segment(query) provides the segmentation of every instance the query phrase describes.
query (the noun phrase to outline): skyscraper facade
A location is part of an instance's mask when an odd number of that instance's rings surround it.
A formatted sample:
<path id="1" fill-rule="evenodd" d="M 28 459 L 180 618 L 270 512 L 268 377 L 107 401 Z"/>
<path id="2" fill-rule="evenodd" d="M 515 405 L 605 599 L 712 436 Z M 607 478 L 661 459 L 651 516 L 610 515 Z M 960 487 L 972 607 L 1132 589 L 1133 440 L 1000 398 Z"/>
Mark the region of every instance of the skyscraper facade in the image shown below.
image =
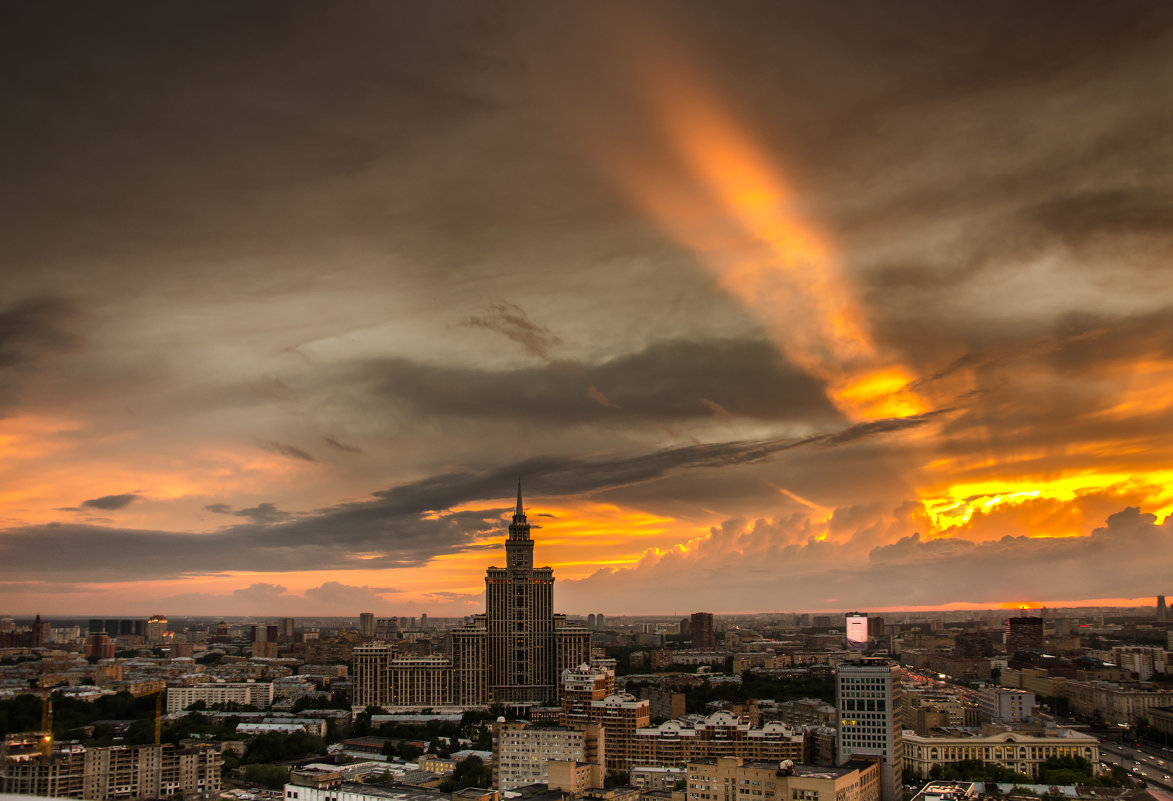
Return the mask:
<path id="1" fill-rule="evenodd" d="M 1011 656 L 1020 651 L 1042 648 L 1044 641 L 1044 618 L 1034 616 L 1023 616 L 1019 617 L 1008 618 L 1006 622 L 1005 645 L 1007 654 Z"/>
<path id="2" fill-rule="evenodd" d="M 836 670 L 836 708 L 838 712 L 839 763 L 843 764 L 852 759 L 864 757 L 878 758 L 881 763 L 881 801 L 899 801 L 902 797 L 903 750 L 900 668 L 883 659 L 861 659 L 841 664 Z"/>
<path id="3" fill-rule="evenodd" d="M 575 667 L 590 660 L 590 632 L 582 626 L 566 626 L 565 616 L 553 612 L 553 568 L 534 566 L 534 543 L 523 507 L 520 481 L 516 506 L 505 547 L 506 565 L 489 567 L 486 574 L 486 613 L 475 617 L 473 624 L 452 631 L 452 664 L 458 674 L 454 683 L 454 698 L 458 704 L 552 702 L 557 699 L 559 679 L 563 669 Z"/>
<path id="4" fill-rule="evenodd" d="M 702 612 L 692 613 L 689 628 L 693 647 L 697 649 L 708 650 L 715 648 L 714 622 L 712 613 Z"/>

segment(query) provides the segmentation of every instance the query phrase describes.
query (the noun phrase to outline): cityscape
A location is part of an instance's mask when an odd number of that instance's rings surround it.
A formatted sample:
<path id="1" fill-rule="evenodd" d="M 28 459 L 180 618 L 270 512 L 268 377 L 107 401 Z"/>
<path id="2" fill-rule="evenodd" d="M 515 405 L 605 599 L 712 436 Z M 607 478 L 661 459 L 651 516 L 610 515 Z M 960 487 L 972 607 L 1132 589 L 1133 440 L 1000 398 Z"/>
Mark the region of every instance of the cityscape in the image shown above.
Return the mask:
<path id="1" fill-rule="evenodd" d="M 1172 4 L 1157 0 L 1001 2 L 734 0 L 440 0 L 40 2 L 0 2 L 0 260 L 0 801 L 41 798 L 95 801 L 1173 801 L 1173 270 Z"/>

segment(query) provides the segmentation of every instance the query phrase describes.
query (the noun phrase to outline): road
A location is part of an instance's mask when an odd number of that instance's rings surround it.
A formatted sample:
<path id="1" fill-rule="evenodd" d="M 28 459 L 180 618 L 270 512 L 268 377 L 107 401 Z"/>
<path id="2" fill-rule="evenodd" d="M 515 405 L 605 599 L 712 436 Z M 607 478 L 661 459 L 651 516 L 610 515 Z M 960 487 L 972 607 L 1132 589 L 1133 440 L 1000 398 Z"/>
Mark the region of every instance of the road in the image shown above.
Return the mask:
<path id="1" fill-rule="evenodd" d="M 1173 790 L 1173 751 L 1148 744 L 1137 746 L 1109 741 L 1100 743 L 1101 761 L 1106 767 L 1121 766 L 1135 779 L 1142 779 L 1146 785 L 1165 790 Z"/>

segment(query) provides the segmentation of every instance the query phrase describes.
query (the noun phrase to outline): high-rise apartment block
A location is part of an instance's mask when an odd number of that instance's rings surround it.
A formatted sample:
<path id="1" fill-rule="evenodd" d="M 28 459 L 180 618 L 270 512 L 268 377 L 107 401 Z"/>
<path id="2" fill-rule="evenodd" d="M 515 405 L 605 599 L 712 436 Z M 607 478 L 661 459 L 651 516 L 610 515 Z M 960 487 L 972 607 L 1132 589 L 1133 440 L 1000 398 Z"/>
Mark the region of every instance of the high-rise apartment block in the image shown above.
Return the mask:
<path id="1" fill-rule="evenodd" d="M 91 801 L 133 801 L 164 798 L 196 800 L 216 797 L 219 793 L 222 761 L 218 749 L 209 745 L 177 748 L 169 744 L 98 747 L 88 748 L 71 742 L 55 746 L 50 756 L 41 752 L 40 734 L 7 735 L 0 751 L 0 793 L 18 795 L 87 799 Z"/>
<path id="2" fill-rule="evenodd" d="M 1028 616 L 1008 618 L 1006 622 L 1005 647 L 1007 654 L 1012 656 L 1020 651 L 1042 648 L 1044 641 L 1044 621 L 1043 617 Z"/>
<path id="3" fill-rule="evenodd" d="M 162 615 L 154 615 L 147 620 L 146 627 L 146 642 L 153 645 L 160 644 L 164 641 L 167 630 L 167 618 Z"/>
<path id="4" fill-rule="evenodd" d="M 903 722 L 899 667 L 885 660 L 861 659 L 841 664 L 836 670 L 836 707 L 838 711 L 839 754 L 838 759 L 840 764 L 859 757 L 878 758 L 881 762 L 881 801 L 898 801 L 902 796 L 903 743 L 902 738 Z"/>
<path id="5" fill-rule="evenodd" d="M 603 763 L 604 735 L 601 727 L 594 725 L 560 726 L 534 724 L 525 721 L 509 722 L 499 719 L 493 728 L 493 769 L 495 787 L 499 790 L 509 790 L 530 784 L 547 783 L 549 778 L 548 765 L 552 762 L 589 763 L 600 767 Z"/>
<path id="6" fill-rule="evenodd" d="M 369 641 L 375 637 L 375 617 L 373 613 L 367 612 L 360 613 L 359 624 L 359 634 L 365 641 Z"/>
<path id="7" fill-rule="evenodd" d="M 689 630 L 693 648 L 701 650 L 710 650 L 716 648 L 713 614 L 705 612 L 698 612 L 691 615 Z"/>
<path id="8" fill-rule="evenodd" d="M 583 664 L 576 668 L 564 670 L 562 674 L 560 725 L 596 724 L 603 727 L 607 744 L 605 765 L 608 770 L 629 771 L 634 757 L 636 732 L 650 724 L 650 701 L 635 698 L 631 693 L 614 693 L 614 674 L 611 669 Z"/>

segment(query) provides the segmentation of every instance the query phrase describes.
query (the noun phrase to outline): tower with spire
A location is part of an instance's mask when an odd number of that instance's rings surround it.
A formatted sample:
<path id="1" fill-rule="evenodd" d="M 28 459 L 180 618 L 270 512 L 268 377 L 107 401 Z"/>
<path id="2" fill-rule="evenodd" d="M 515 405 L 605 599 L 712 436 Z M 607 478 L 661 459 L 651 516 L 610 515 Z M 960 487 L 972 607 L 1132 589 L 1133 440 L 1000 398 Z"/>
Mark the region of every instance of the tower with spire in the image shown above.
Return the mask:
<path id="1" fill-rule="evenodd" d="M 507 704 L 552 703 L 557 699 L 559 678 L 563 669 L 576 666 L 590 660 L 590 632 L 580 626 L 567 626 L 565 616 L 553 612 L 553 568 L 534 566 L 534 542 L 524 510 L 521 483 L 519 478 L 516 505 L 505 544 L 505 567 L 488 567 L 486 574 L 486 613 L 476 616 L 473 625 L 452 631 L 453 687 L 456 703 L 473 704 L 502 702 Z"/>

